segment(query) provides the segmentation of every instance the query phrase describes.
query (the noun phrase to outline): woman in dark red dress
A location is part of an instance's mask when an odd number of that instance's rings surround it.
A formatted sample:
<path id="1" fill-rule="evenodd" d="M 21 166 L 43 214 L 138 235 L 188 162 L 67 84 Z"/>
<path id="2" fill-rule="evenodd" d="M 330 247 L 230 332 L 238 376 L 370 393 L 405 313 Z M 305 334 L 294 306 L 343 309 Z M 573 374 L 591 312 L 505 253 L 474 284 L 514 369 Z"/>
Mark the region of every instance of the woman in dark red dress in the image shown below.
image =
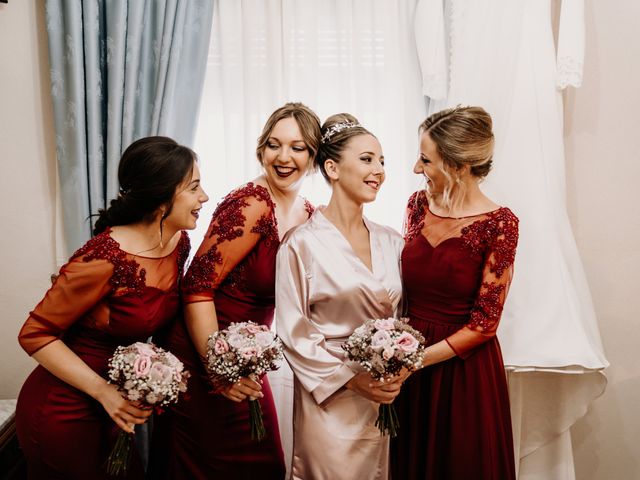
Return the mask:
<path id="1" fill-rule="evenodd" d="M 19 335 L 21 346 L 40 363 L 21 388 L 16 411 L 16 422 L 19 441 L 27 460 L 29 479 L 92 479 L 107 478 L 103 468 L 119 430 L 133 432 L 134 425 L 145 423 L 150 413 L 123 398 L 114 385 L 107 383 L 108 360 L 117 346 L 145 340 L 159 328 L 174 318 L 179 308 L 179 281 L 189 250 L 188 236 L 181 230 L 195 228 L 198 211 L 208 198 L 201 188 L 195 154 L 167 137 L 148 137 L 135 142 L 123 153 L 118 173 L 121 192 L 108 209 L 101 211 L 94 230 L 95 236 L 73 255 L 43 299 L 30 314 Z M 129 478 L 144 478 L 141 463 L 136 457 L 129 468 Z"/>
<path id="2" fill-rule="evenodd" d="M 478 184 L 490 171 L 494 141 L 490 116 L 480 107 L 460 107 L 433 114 L 421 125 L 420 155 L 413 172 L 426 177 L 426 190 L 413 194 L 409 201 L 405 230 L 406 242 L 402 257 L 403 279 L 410 323 L 424 334 L 428 346 L 423 368 L 409 377 L 396 401 L 401 427 L 399 435 L 392 443 L 392 471 L 394 479 L 487 479 L 506 480 L 515 478 L 514 456 L 506 376 L 496 332 L 511 279 L 518 236 L 518 218 L 507 208 L 498 206 L 481 192 Z"/>
<path id="3" fill-rule="evenodd" d="M 160 342 L 176 354 L 195 375 L 190 380 L 188 398 L 157 419 L 152 448 L 153 478 L 184 479 L 283 479 L 285 474 L 285 466 L 272 394 L 266 377 L 259 383 L 247 378 L 219 392 L 213 392 L 201 359 L 206 355 L 207 338 L 213 331 L 226 328 L 231 322 L 250 321 L 271 326 L 274 311 L 275 259 L 280 240 L 287 230 L 307 220 L 311 212 L 311 206 L 297 195 L 301 184 L 312 165 L 320 140 L 320 125 L 316 114 L 300 103 L 289 103 L 275 111 L 268 120 L 258 141 L 257 156 L 264 169 L 263 175 L 230 193 L 217 207 L 206 235 L 187 273 L 183 288 L 183 300 L 185 304 L 185 321 L 178 322 Z M 263 412 L 267 436 L 260 442 L 250 439 L 248 398 L 259 398 Z"/>

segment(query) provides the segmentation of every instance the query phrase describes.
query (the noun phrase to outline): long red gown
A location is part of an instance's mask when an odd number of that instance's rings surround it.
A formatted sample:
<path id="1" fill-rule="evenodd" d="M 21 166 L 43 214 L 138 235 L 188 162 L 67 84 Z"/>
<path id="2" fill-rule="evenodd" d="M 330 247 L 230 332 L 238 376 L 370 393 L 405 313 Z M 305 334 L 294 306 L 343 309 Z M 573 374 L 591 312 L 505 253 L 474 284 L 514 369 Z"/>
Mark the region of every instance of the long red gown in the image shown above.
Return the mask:
<path id="1" fill-rule="evenodd" d="M 154 478 L 180 479 L 241 479 L 282 480 L 286 474 L 274 402 L 268 380 L 264 376 L 262 385 L 264 398 L 260 399 L 267 436 L 260 442 L 250 439 L 248 402 L 236 403 L 219 394 L 213 393 L 202 362 L 190 339 L 184 321 L 178 321 L 160 342 L 180 358 L 194 375 L 190 380 L 187 399 L 157 418 L 152 445 L 152 465 Z M 279 243 L 275 206 L 264 187 L 250 183 L 228 194 L 214 212 L 207 234 L 187 272 L 183 286 L 183 302 L 190 303 L 214 300 L 219 329 L 225 329 L 230 323 L 251 320 L 256 323 L 270 326 L 273 320 L 275 298 L 275 260 Z"/>
<path id="2" fill-rule="evenodd" d="M 515 479 L 514 455 L 509 403 L 505 372 L 499 344 L 495 334 L 511 279 L 518 237 L 518 219 L 508 208 L 501 208 L 489 213 L 463 218 L 438 217 L 430 211 L 425 193 L 417 192 L 409 200 L 402 265 L 403 279 L 410 323 L 424 334 L 428 346 L 445 339 L 456 353 L 455 357 L 418 371 L 407 380 L 395 402 L 400 422 L 399 436 L 392 441 L 392 476 L 395 480 L 414 479 L 504 480 Z"/>
<path id="3" fill-rule="evenodd" d="M 183 231 L 178 245 L 170 255 L 160 258 L 149 258 L 132 255 L 123 251 L 107 230 L 93 238 L 73 255 L 43 299 L 30 314 L 19 335 L 20 344 L 31 355 L 55 340 L 60 339 L 91 368 L 107 379 L 108 360 L 118 346 L 145 340 L 158 329 L 175 318 L 180 303 L 178 282 L 189 251 L 189 238 Z M 119 428 L 97 401 L 38 366 L 26 380 L 20 392 L 16 409 L 16 425 L 19 442 L 27 459 L 29 479 L 95 479 L 108 478 L 102 468 L 115 442 Z M 134 454 L 127 478 L 144 478 L 141 462 Z"/>

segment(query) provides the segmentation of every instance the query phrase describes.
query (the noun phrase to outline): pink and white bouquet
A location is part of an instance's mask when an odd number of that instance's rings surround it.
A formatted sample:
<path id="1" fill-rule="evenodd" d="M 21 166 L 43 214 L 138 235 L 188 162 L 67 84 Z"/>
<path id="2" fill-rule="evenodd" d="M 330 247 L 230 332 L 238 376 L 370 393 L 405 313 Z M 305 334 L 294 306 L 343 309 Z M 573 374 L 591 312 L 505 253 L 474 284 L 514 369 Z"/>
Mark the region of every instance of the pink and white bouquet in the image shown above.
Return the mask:
<path id="1" fill-rule="evenodd" d="M 128 346 L 119 346 L 109 361 L 109 383 L 115 384 L 126 399 L 132 402 L 136 402 L 140 407 L 149 407 L 154 409 L 157 413 L 161 413 L 163 407 L 177 402 L 180 394 L 187 391 L 187 380 L 190 375 L 184 368 L 183 364 L 171 353 L 150 343 L 137 342 Z M 125 473 L 129 464 L 133 439 L 133 435 L 120 430 L 116 443 L 107 461 L 106 467 L 109 474 L 116 476 Z"/>
<path id="2" fill-rule="evenodd" d="M 251 321 L 232 323 L 226 329 L 215 332 L 209 336 L 207 352 L 207 367 L 212 384 L 220 389 L 237 382 L 243 377 L 247 377 L 257 380 L 269 371 L 277 370 L 283 358 L 283 349 L 281 339 L 265 325 L 259 325 Z M 258 401 L 251 399 L 249 402 L 250 416 L 251 438 L 259 441 L 263 439 L 266 434 L 261 407 Z"/>
<path id="3" fill-rule="evenodd" d="M 415 370 L 421 367 L 425 352 L 424 337 L 416 330 L 407 324 L 408 319 L 389 318 L 369 320 L 355 330 L 341 347 L 346 351 L 348 359 L 359 363 L 376 380 L 393 377 L 399 374 L 403 368 L 410 370 Z M 380 404 L 376 425 L 383 434 L 388 434 L 395 438 L 399 425 L 397 416 L 393 404 Z"/>

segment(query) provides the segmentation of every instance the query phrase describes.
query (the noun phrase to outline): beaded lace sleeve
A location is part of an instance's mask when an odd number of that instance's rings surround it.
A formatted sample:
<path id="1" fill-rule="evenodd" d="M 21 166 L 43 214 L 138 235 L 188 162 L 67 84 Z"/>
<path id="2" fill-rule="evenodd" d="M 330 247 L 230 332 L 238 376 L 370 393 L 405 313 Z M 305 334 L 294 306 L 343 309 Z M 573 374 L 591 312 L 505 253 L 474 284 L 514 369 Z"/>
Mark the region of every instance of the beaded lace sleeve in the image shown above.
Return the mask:
<path id="1" fill-rule="evenodd" d="M 409 242 L 419 234 L 424 226 L 425 208 L 427 201 L 424 191 L 419 191 L 412 194 L 408 202 L 405 214 L 403 229 L 403 234 L 406 242 Z"/>
<path id="2" fill-rule="evenodd" d="M 68 263 L 61 267 L 59 275 L 40 303 L 33 310 L 20 331 L 19 341 L 24 350 L 30 355 L 57 339 L 59 339 L 64 332 L 114 290 L 120 288 L 138 290 L 145 286 L 145 271 L 134 261 L 127 259 L 125 254 L 108 234 L 105 232 L 93 238 L 73 255 Z"/>
<path id="3" fill-rule="evenodd" d="M 501 316 L 504 304 L 513 275 L 513 268 L 518 238 L 518 219 L 509 209 L 502 208 L 485 220 L 470 225 L 462 229 L 462 237 L 467 247 L 473 250 L 485 250 L 485 260 L 480 287 L 473 307 L 471 311 L 470 320 L 465 326 L 450 336 L 446 340 L 458 356 L 465 358 L 469 356 L 476 347 L 495 336 Z"/>
<path id="4" fill-rule="evenodd" d="M 191 303 L 213 300 L 216 290 L 224 280 L 242 261 L 253 249 L 261 239 L 278 242 L 278 234 L 273 202 L 264 187 L 251 183 L 231 193 L 219 204 L 214 213 L 207 233 L 188 270 L 182 286 L 184 303 Z"/>

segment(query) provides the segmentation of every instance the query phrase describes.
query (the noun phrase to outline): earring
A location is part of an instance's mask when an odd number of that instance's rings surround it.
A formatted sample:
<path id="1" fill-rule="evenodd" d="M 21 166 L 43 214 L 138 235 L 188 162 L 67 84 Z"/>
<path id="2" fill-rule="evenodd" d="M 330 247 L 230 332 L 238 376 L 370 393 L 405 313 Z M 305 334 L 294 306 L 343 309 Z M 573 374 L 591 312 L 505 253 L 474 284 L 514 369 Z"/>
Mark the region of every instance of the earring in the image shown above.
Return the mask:
<path id="1" fill-rule="evenodd" d="M 160 246 L 161 250 L 164 246 L 163 241 L 163 223 L 167 215 L 164 209 L 162 209 L 161 212 L 162 212 L 160 224 L 159 228 L 160 238 Z"/>

